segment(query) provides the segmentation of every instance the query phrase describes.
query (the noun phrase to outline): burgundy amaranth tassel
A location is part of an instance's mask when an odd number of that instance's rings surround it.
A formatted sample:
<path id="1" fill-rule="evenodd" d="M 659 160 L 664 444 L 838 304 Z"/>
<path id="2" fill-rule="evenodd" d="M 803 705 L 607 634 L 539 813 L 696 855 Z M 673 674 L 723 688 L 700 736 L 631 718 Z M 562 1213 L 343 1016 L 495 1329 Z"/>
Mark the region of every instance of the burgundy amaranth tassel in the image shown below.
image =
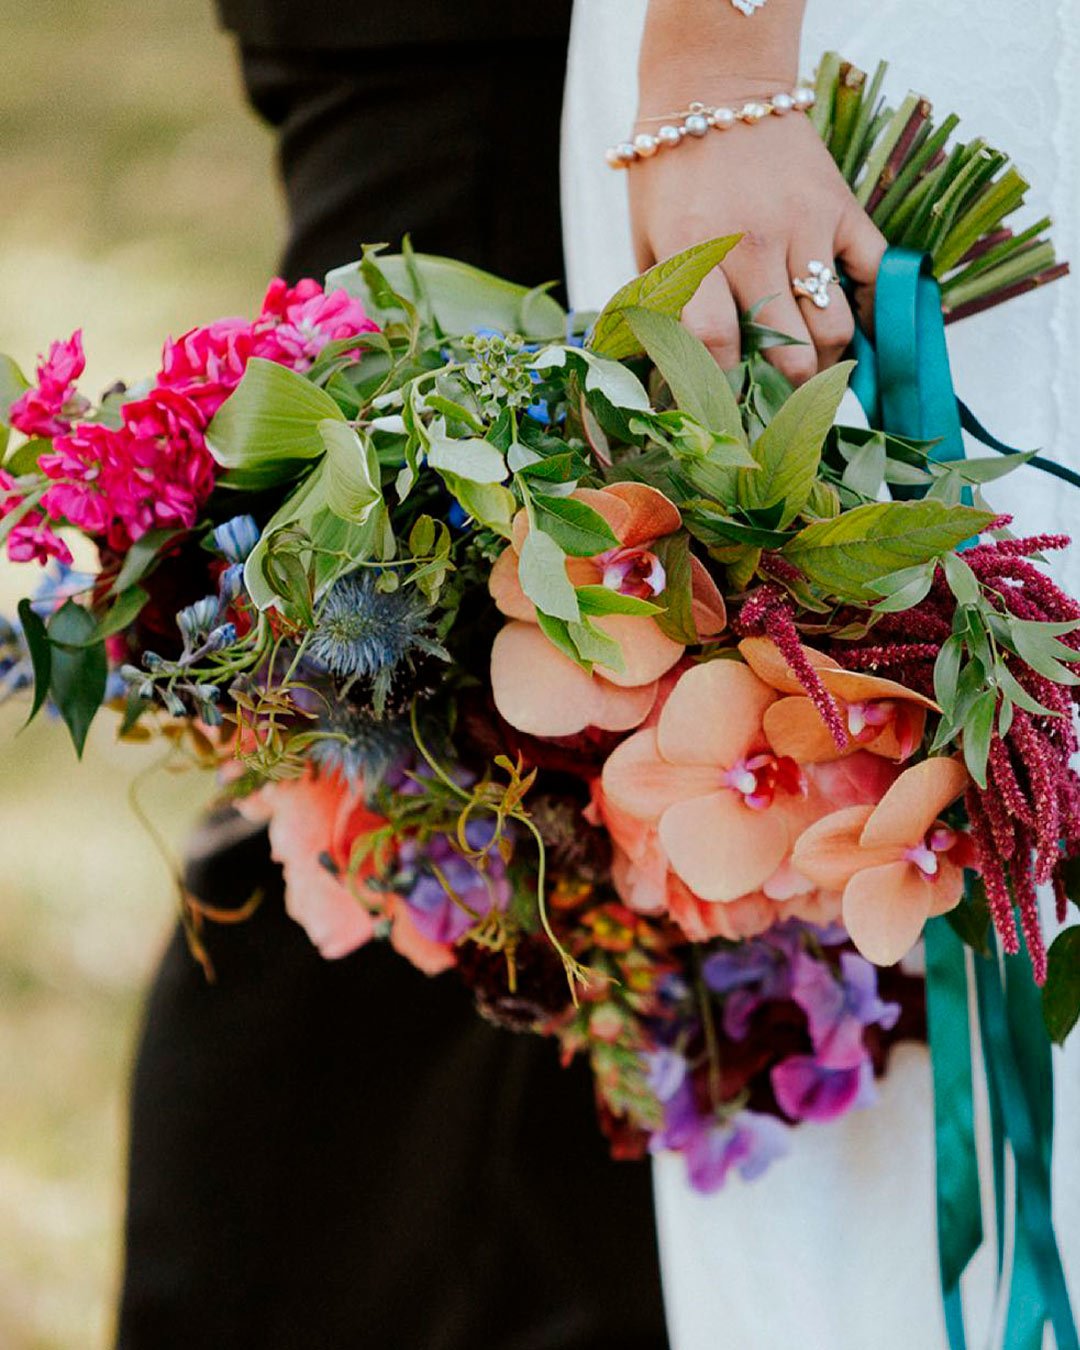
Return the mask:
<path id="1" fill-rule="evenodd" d="M 1003 798 L 993 791 L 982 792 L 981 800 L 988 826 L 999 856 L 1004 861 L 1010 861 L 1015 854 L 1018 846 L 1016 820 L 1010 813 Z"/>
<path id="2" fill-rule="evenodd" d="M 1053 878 L 1053 886 L 1055 898 L 1055 916 L 1058 924 L 1064 924 L 1067 918 L 1069 898 L 1060 866 L 1055 871 Z"/>
<path id="3" fill-rule="evenodd" d="M 1029 827 L 1035 824 L 1030 804 L 1024 794 L 1016 777 L 1014 766 L 1007 747 L 1000 736 L 995 735 L 990 744 L 989 764 L 994 784 L 1006 810 Z M 986 794 L 989 798 L 994 794 Z"/>
<path id="4" fill-rule="evenodd" d="M 1029 715 L 1019 708 L 1014 714 L 1012 737 L 1018 747 L 1032 790 L 1035 821 L 1034 842 L 1036 850 L 1035 877 L 1040 884 L 1049 881 L 1059 859 L 1060 817 L 1057 777 L 1061 767 L 1059 758 L 1040 735 Z"/>
<path id="5" fill-rule="evenodd" d="M 849 743 L 849 734 L 836 702 L 824 686 L 817 672 L 808 659 L 802 646 L 792 615 L 790 603 L 785 595 L 772 585 L 760 587 L 743 605 L 737 620 L 738 629 L 749 636 L 763 634 L 772 640 L 825 723 L 838 748 L 846 749 Z"/>
<path id="6" fill-rule="evenodd" d="M 1032 966 L 1035 983 L 1041 987 L 1045 982 L 1047 974 L 1047 956 L 1040 926 L 1036 885 L 1028 859 L 1028 849 L 1022 849 L 1013 857 L 1010 870 L 1013 892 L 1020 910 L 1021 920 L 1025 941 Z"/>
<path id="7" fill-rule="evenodd" d="M 887 643 L 872 646 L 845 648 L 843 665 L 851 670 L 873 670 L 879 667 L 892 668 L 910 663 L 924 661 L 935 662 L 941 648 L 936 643 Z"/>
<path id="8" fill-rule="evenodd" d="M 1002 940 L 1003 949 L 1009 954 L 1019 953 L 1019 935 L 1016 927 L 1006 875 L 1000 859 L 996 853 L 979 792 L 972 787 L 965 795 L 965 806 L 970 822 L 971 834 L 984 884 L 992 921 Z"/>

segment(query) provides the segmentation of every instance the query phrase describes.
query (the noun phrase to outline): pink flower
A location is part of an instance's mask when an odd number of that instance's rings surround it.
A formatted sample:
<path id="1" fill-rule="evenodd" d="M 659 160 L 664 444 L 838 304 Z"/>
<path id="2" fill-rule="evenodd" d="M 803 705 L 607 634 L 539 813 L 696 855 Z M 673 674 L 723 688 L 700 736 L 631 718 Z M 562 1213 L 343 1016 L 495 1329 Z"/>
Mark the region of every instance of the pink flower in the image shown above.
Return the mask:
<path id="1" fill-rule="evenodd" d="M 305 278 L 291 288 L 280 278 L 271 282 L 264 299 L 261 313 L 254 326 L 252 354 L 302 371 L 308 368 L 328 343 L 363 333 L 378 331 L 378 327 L 366 314 L 360 302 L 341 289 L 326 293 L 316 280 Z"/>
<path id="2" fill-rule="evenodd" d="M 167 341 L 163 350 L 161 369 L 157 377 L 157 385 L 185 395 L 198 410 L 204 424 L 208 424 L 221 405 L 241 380 L 255 341 L 252 325 L 243 318 L 223 318 L 203 327 L 194 328 L 176 340 Z"/>
<path id="3" fill-rule="evenodd" d="M 75 382 L 85 368 L 81 329 L 76 331 L 68 341 L 52 342 L 47 356 L 40 360 L 37 369 L 38 384 L 24 392 L 9 408 L 10 425 L 28 436 L 50 438 L 68 431 L 74 421 L 87 411 L 90 403 L 75 391 Z"/>
<path id="4" fill-rule="evenodd" d="M 43 564 L 54 558 L 69 566 L 73 559 L 67 544 L 54 532 L 41 511 L 31 509 L 11 530 L 7 539 L 7 555 L 12 562 L 36 561 Z M 11 474 L 0 468 L 0 519 L 17 509 L 24 499 Z"/>

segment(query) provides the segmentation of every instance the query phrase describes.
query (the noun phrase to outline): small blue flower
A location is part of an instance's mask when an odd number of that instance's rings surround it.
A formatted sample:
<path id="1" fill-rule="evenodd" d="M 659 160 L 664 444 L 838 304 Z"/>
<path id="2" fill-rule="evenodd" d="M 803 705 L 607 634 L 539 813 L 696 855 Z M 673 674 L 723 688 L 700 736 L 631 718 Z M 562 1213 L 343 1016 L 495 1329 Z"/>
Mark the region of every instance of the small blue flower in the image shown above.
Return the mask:
<path id="1" fill-rule="evenodd" d="M 193 643 L 208 633 L 216 625 L 220 612 L 220 601 L 215 595 L 201 599 L 180 611 L 175 618 L 186 643 Z"/>
<path id="2" fill-rule="evenodd" d="M 203 648 L 205 654 L 222 650 L 232 645 L 236 641 L 237 631 L 234 623 L 225 623 L 213 629 L 209 634 Z"/>
<path id="3" fill-rule="evenodd" d="M 237 564 L 244 562 L 259 541 L 260 531 L 253 517 L 247 513 L 234 517 L 216 527 L 213 532 L 213 538 L 217 547 L 230 563 Z"/>
<path id="4" fill-rule="evenodd" d="M 244 567 L 242 563 L 234 563 L 224 570 L 219 579 L 219 600 L 222 607 L 226 606 L 239 598 L 245 592 L 244 581 Z"/>

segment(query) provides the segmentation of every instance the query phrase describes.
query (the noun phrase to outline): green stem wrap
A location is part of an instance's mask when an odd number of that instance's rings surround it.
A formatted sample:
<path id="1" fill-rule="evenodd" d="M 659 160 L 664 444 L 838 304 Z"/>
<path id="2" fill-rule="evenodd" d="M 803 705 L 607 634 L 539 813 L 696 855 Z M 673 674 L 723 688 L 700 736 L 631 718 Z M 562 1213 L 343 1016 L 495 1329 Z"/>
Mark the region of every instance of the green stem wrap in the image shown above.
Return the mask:
<path id="1" fill-rule="evenodd" d="M 992 940 L 990 955 L 972 954 L 977 1013 L 974 1028 L 969 1017 L 969 971 L 964 945 L 944 918 L 936 918 L 926 928 L 928 1018 L 934 1092 L 938 1249 L 949 1350 L 967 1350 L 959 1279 L 982 1241 L 979 1166 L 974 1127 L 972 1033 L 980 1034 L 986 1067 L 994 1177 L 999 1281 L 1004 1278 L 1004 1234 L 1014 1224 L 1015 1235 L 1003 1350 L 1040 1350 L 1046 1322 L 1051 1322 L 1059 1350 L 1080 1350 L 1051 1216 L 1052 1080 L 1049 1040 L 1042 1023 L 1038 994 L 1023 957 L 1000 957 Z M 875 317 L 876 349 L 861 332 L 855 338 L 858 365 L 852 385 L 872 426 L 902 436 L 937 441 L 935 459 L 964 458 L 961 412 L 952 384 L 938 289 L 926 254 L 891 247 L 883 259 L 877 282 Z M 1004 1166 L 1007 1149 L 1016 1163 L 1014 1214 L 1006 1213 Z M 963 424 L 977 434 L 982 428 L 967 414 Z"/>

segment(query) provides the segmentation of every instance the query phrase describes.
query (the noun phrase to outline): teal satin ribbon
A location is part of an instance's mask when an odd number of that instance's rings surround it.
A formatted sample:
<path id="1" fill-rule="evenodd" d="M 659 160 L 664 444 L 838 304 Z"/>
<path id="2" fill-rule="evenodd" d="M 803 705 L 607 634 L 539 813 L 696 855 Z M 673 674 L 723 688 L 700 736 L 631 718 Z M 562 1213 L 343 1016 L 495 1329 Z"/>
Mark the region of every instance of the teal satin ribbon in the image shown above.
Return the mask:
<path id="1" fill-rule="evenodd" d="M 1015 1239 L 1004 1350 L 1040 1350 L 1045 1322 L 1051 1321 L 1059 1350 L 1080 1350 L 1051 1218 L 1052 1079 L 1049 1041 L 1042 1023 L 1038 994 L 1021 958 L 998 959 L 995 946 L 990 957 L 973 956 L 978 1015 L 986 1062 L 993 1156 L 999 1279 L 1003 1273 L 1006 1215 L 1004 1171 L 1007 1146 L 1016 1161 Z M 939 1261 L 947 1336 L 951 1350 L 967 1350 L 959 1279 L 982 1240 L 980 1189 L 974 1122 L 969 992 L 965 948 L 944 918 L 932 920 L 926 930 L 928 1015 L 935 1104 L 936 1184 Z M 925 255 L 902 249 L 888 249 L 877 277 L 874 347 L 860 331 L 854 343 L 858 362 L 852 385 L 872 425 L 904 437 L 938 441 L 932 456 L 944 460 L 964 457 L 963 425 L 979 426 L 958 403 L 953 389 L 938 288 Z M 1009 453 L 987 434 L 985 443 Z"/>

